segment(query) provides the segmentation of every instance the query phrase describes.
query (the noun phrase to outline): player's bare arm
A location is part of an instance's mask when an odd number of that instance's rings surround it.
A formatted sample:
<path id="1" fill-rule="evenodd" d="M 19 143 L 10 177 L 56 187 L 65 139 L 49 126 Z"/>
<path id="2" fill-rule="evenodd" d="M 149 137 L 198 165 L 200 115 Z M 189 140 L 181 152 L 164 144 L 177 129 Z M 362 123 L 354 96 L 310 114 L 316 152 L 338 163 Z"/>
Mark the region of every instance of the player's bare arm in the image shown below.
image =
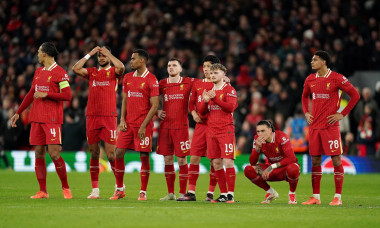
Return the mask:
<path id="1" fill-rule="evenodd" d="M 262 176 L 263 171 L 264 171 L 262 167 L 260 165 L 257 165 L 253 166 L 255 170 L 257 173 L 257 175 Z"/>
<path id="2" fill-rule="evenodd" d="M 159 96 L 155 96 L 150 98 L 151 107 L 146 117 L 140 127 L 138 131 L 138 135 L 141 140 L 143 140 L 145 137 L 146 127 L 151 120 L 154 116 L 156 114 L 159 104 Z"/>
<path id="3" fill-rule="evenodd" d="M 76 63 L 72 68 L 73 71 L 76 75 L 81 76 L 83 77 L 87 75 L 88 73 L 86 68 L 83 68 L 84 65 L 90 57 L 99 52 L 100 48 L 99 46 L 98 46 L 93 49 L 85 56 Z"/>
<path id="4" fill-rule="evenodd" d="M 11 119 L 11 125 L 13 128 L 17 126 L 16 123 L 16 122 L 19 118 L 19 113 L 18 115 L 17 113 L 13 115 Z"/>
<path id="5" fill-rule="evenodd" d="M 106 47 L 101 47 L 99 51 L 101 53 L 110 59 L 110 60 L 115 67 L 115 73 L 118 75 L 122 75 L 124 72 L 124 64 L 118 59 L 114 56 L 112 54 Z"/>
<path id="6" fill-rule="evenodd" d="M 166 111 L 161 110 L 157 110 L 157 114 L 158 118 L 161 118 L 159 119 L 164 120 L 166 116 Z"/>
<path id="7" fill-rule="evenodd" d="M 264 180 L 268 180 L 269 178 L 270 173 L 274 170 L 272 169 L 278 168 L 282 165 L 278 162 L 279 163 L 275 163 L 270 166 L 263 171 L 262 176 L 262 177 Z"/>
<path id="8" fill-rule="evenodd" d="M 122 95 L 123 96 L 122 103 L 121 114 L 119 128 L 122 131 L 126 131 L 127 129 L 127 125 L 125 119 L 126 114 L 127 100 L 127 96 L 125 92 L 123 92 Z"/>

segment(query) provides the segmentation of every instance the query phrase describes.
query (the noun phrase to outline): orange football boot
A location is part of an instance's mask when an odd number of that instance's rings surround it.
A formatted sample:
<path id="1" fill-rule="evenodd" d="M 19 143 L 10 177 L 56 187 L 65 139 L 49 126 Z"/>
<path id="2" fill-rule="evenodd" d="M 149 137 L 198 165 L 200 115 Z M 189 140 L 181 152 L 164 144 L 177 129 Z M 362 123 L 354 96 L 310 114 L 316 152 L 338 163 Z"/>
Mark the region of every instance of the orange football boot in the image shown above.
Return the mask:
<path id="1" fill-rule="evenodd" d="M 29 197 L 32 199 L 43 199 L 43 198 L 47 199 L 49 198 L 49 194 L 47 192 L 39 191 L 36 193 L 36 195 Z"/>
<path id="2" fill-rule="evenodd" d="M 317 204 L 317 205 L 321 204 L 321 201 L 313 197 L 309 197 L 311 198 L 307 201 L 302 203 L 304 205 L 310 205 Z"/>

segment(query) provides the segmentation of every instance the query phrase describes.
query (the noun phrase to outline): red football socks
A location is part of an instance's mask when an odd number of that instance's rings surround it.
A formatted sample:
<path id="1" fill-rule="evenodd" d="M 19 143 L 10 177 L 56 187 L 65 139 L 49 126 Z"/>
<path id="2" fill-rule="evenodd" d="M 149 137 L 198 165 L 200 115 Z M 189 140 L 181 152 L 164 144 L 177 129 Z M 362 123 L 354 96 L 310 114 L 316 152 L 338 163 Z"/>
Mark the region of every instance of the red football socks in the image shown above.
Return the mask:
<path id="1" fill-rule="evenodd" d="M 60 158 L 54 161 L 53 161 L 55 165 L 56 171 L 60 179 L 62 184 L 62 188 L 69 188 L 68 182 L 67 179 L 66 166 L 64 160 L 63 161 L 62 157 L 58 157 Z"/>
<path id="2" fill-rule="evenodd" d="M 266 191 L 270 189 L 270 187 L 268 183 L 264 180 L 263 179 L 262 177 L 258 176 L 256 172 L 253 167 L 248 165 L 246 167 L 244 171 L 245 176 L 253 183 L 259 187 L 265 190 Z"/>
<path id="3" fill-rule="evenodd" d="M 334 173 L 335 189 L 336 189 L 335 193 L 337 194 L 341 194 L 342 192 L 343 183 L 344 177 L 344 169 L 342 165 L 338 165 L 340 166 L 334 167 Z"/>
<path id="4" fill-rule="evenodd" d="M 99 188 L 98 181 L 99 183 L 99 159 L 92 159 L 91 157 L 90 162 L 90 170 L 91 180 L 92 188 Z"/>
<path id="5" fill-rule="evenodd" d="M 189 191 L 195 192 L 196 188 L 196 183 L 199 176 L 199 165 L 190 164 L 189 167 L 188 173 L 189 175 Z"/>
<path id="6" fill-rule="evenodd" d="M 322 176 L 322 170 L 321 166 L 311 167 L 312 177 L 312 182 L 313 194 L 320 194 L 320 184 Z"/>
<path id="7" fill-rule="evenodd" d="M 225 193 L 229 192 L 227 191 L 226 174 L 224 168 L 221 169 L 216 171 L 215 172 L 217 180 L 220 190 L 221 193 Z"/>
<path id="8" fill-rule="evenodd" d="M 146 191 L 149 179 L 150 171 L 150 167 L 149 156 L 140 156 L 141 164 L 142 162 L 141 167 L 140 175 L 141 181 L 141 191 Z"/>
<path id="9" fill-rule="evenodd" d="M 234 192 L 235 184 L 236 175 L 235 168 L 226 168 L 226 179 L 229 193 L 230 192 Z"/>
<path id="10" fill-rule="evenodd" d="M 187 183 L 188 179 L 188 166 L 186 163 L 185 165 L 179 166 L 179 182 L 180 188 L 179 193 L 186 194 Z"/>
<path id="11" fill-rule="evenodd" d="M 208 175 L 210 175 L 209 190 L 207 191 L 212 192 L 216 191 L 215 190 L 216 184 L 217 186 L 217 181 L 215 173 L 215 170 L 213 166 L 211 164 L 210 170 L 210 174 Z"/>
<path id="12" fill-rule="evenodd" d="M 40 191 L 47 192 L 46 185 L 46 178 L 47 172 L 45 160 L 44 158 L 36 158 L 35 163 L 35 171 L 38 182 L 40 187 Z"/>
<path id="13" fill-rule="evenodd" d="M 173 193 L 174 195 L 174 188 L 175 180 L 176 176 L 174 168 L 174 165 L 165 165 L 165 175 L 168 191 L 168 193 Z"/>
<path id="14" fill-rule="evenodd" d="M 116 158 L 115 161 L 115 175 L 117 188 L 123 188 L 123 179 L 125 171 L 125 165 L 124 158 Z"/>

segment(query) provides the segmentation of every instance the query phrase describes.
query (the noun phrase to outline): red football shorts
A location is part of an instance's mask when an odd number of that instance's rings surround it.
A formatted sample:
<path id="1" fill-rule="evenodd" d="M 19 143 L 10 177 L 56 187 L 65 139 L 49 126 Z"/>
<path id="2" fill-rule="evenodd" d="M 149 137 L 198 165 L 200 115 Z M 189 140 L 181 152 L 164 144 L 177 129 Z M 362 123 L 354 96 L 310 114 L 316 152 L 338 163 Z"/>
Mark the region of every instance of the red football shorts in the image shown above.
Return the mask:
<path id="1" fill-rule="evenodd" d="M 192 140 L 191 144 L 190 153 L 191 156 L 199 156 L 203 157 L 207 156 L 207 139 L 206 141 L 207 125 L 205 124 L 201 124 L 197 123 L 194 131 Z"/>
<path id="2" fill-rule="evenodd" d="M 211 159 L 218 158 L 222 158 L 235 159 L 236 154 L 235 145 L 235 138 L 234 134 L 229 134 L 231 135 L 225 135 L 217 137 L 207 137 L 207 158 Z"/>
<path id="3" fill-rule="evenodd" d="M 173 154 L 178 157 L 182 157 L 187 156 L 190 154 L 190 149 L 189 134 L 188 129 L 161 129 L 160 127 L 159 132 L 157 150 L 157 154 L 164 155 L 164 156 L 173 155 Z"/>
<path id="4" fill-rule="evenodd" d="M 38 145 L 61 144 L 61 124 L 49 124 L 32 122 L 31 124 L 30 139 L 30 144 L 33 145 Z"/>
<path id="5" fill-rule="evenodd" d="M 106 143 L 114 145 L 116 144 L 117 134 L 117 117 L 111 116 L 87 116 L 86 125 L 86 131 L 88 144 L 91 145 L 97 143 L 101 140 L 102 140 Z"/>
<path id="6" fill-rule="evenodd" d="M 145 134 L 145 138 L 142 140 L 138 137 L 138 133 L 139 127 L 128 127 L 127 125 L 127 129 L 125 132 L 121 131 L 119 133 L 116 146 L 118 148 L 125 149 L 129 149 L 142 152 L 151 152 L 152 150 L 152 137 L 153 131 L 152 127 L 147 127 L 146 130 Z"/>
<path id="7" fill-rule="evenodd" d="M 341 155 L 343 151 L 342 148 L 341 136 L 339 126 L 331 126 L 325 129 L 310 129 L 309 132 L 309 154 L 312 156 L 317 156 L 325 154 L 325 155 L 330 156 Z"/>
<path id="8" fill-rule="evenodd" d="M 282 181 L 286 180 L 287 182 L 287 174 L 286 170 L 287 166 L 285 166 L 283 167 L 277 168 L 272 170 L 272 171 L 269 175 L 269 179 L 266 181 Z M 270 166 L 270 164 L 257 164 L 260 165 L 263 170 L 264 170 Z M 297 163 L 292 163 L 298 166 L 299 168 L 299 164 Z M 287 165 L 291 165 L 293 164 L 289 164 Z"/>

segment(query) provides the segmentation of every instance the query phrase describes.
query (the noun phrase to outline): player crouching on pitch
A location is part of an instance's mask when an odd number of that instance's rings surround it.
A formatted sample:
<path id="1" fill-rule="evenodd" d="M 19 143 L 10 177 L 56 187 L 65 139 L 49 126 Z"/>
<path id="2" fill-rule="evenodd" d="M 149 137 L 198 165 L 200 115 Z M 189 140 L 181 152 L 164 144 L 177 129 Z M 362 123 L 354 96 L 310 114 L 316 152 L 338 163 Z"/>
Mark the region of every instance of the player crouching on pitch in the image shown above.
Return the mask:
<path id="1" fill-rule="evenodd" d="M 253 144 L 253 149 L 250 158 L 250 165 L 246 166 L 244 172 L 246 177 L 253 183 L 267 192 L 265 199 L 261 204 L 268 204 L 280 196 L 266 181 L 282 181 L 286 180 L 289 184 L 290 188 L 289 195 L 289 200 L 288 204 L 297 204 L 295 193 L 297 186 L 300 173 L 300 168 L 291 145 L 289 138 L 284 132 L 275 130 L 272 123 L 266 120 L 261 120 L 256 126 L 257 135 L 255 137 Z M 268 158 L 270 164 L 257 164 L 261 152 Z"/>

